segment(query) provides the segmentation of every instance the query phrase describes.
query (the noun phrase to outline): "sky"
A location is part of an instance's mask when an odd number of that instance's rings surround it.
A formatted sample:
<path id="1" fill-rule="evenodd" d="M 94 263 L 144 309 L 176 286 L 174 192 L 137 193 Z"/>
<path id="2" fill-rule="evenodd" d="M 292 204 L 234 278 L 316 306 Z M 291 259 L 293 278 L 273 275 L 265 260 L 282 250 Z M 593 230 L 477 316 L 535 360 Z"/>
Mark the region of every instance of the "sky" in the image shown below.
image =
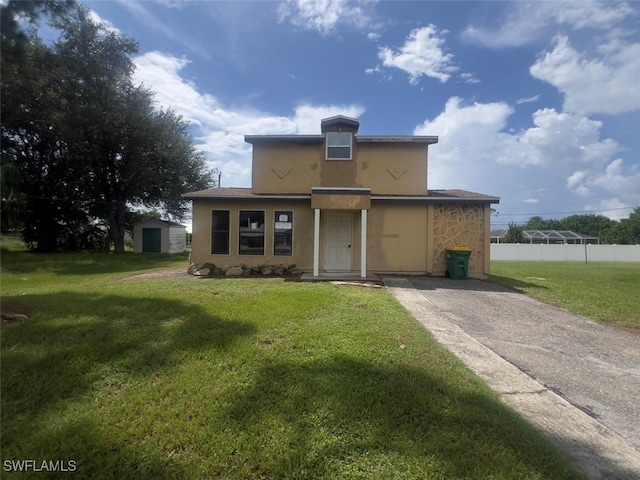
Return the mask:
<path id="1" fill-rule="evenodd" d="M 83 2 L 104 25 L 139 42 L 135 78 L 155 91 L 158 108 L 171 108 L 191 124 L 192 138 L 211 166 L 221 172 L 221 187 L 251 187 L 251 145 L 244 142 L 244 135 L 279 134 L 320 134 L 320 119 L 340 114 L 359 119 L 361 135 L 437 135 L 440 143 L 429 147 L 428 189 L 462 189 L 502 197 L 491 227 L 504 229 L 512 222 L 523 225 L 530 217 L 561 218 L 572 214 L 595 213 L 621 220 L 640 204 L 640 1 L 451 1 L 303 0 L 267 1 L 111 0 Z"/>

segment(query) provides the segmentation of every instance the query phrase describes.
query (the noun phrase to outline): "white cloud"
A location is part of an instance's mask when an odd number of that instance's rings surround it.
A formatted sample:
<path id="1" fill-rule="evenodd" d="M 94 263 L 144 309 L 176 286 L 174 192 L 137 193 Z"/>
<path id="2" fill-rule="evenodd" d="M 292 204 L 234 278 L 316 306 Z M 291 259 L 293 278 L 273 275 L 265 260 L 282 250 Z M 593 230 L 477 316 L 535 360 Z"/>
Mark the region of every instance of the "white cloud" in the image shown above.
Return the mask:
<path id="1" fill-rule="evenodd" d="M 251 146 L 244 141 L 244 135 L 257 134 L 299 134 L 320 133 L 320 119 L 340 114 L 352 117 L 360 117 L 366 109 L 360 105 L 314 105 L 303 102 L 297 106 L 291 116 L 276 115 L 248 108 L 230 108 L 220 103 L 216 97 L 199 91 L 196 85 L 181 76 L 181 70 L 190 62 L 185 58 L 180 58 L 158 52 L 150 52 L 135 58 L 136 68 L 135 77 L 138 82 L 143 82 L 157 93 L 156 99 L 159 106 L 172 109 L 193 125 L 196 147 L 204 152 L 212 165 L 223 172 L 222 186 L 245 187 L 251 184 Z"/>
<path id="2" fill-rule="evenodd" d="M 452 97 L 447 102 L 443 112 L 435 118 L 417 126 L 413 132 L 417 135 L 439 135 L 439 143 L 429 148 L 429 188 L 461 188 L 502 196 L 502 203 L 517 205 L 565 204 L 574 198 L 572 209 L 581 210 L 587 205 L 616 198 L 628 205 L 640 204 L 640 173 L 637 167 L 624 169 L 621 160 L 611 160 L 621 147 L 610 138 L 601 138 L 602 122 L 577 115 L 557 112 L 553 109 L 541 109 L 534 113 L 531 126 L 516 133 L 505 132 L 508 119 L 514 111 L 507 103 L 475 103 L 465 106 L 460 98 Z"/>
<path id="3" fill-rule="evenodd" d="M 474 75 L 476 74 L 468 73 L 463 73 L 459 75 L 463 82 L 471 84 L 476 84 L 482 82 Z"/>
<path id="4" fill-rule="evenodd" d="M 571 114 L 557 112 L 553 109 L 544 108 L 537 111 L 532 115 L 534 126 L 523 131 L 503 138 L 502 148 L 495 158 L 498 163 L 525 166 L 530 165 L 545 166 L 565 164 L 600 162 L 611 157 L 619 148 L 616 142 L 610 139 L 599 140 L 602 122 Z"/>
<path id="5" fill-rule="evenodd" d="M 437 79 L 444 84 L 458 68 L 452 64 L 454 55 L 444 52 L 443 48 L 445 42 L 442 36 L 447 32 L 439 31 L 433 24 L 428 26 L 412 30 L 406 40 L 403 46 L 396 50 L 389 47 L 383 47 L 379 48 L 378 56 L 383 66 L 401 69 L 409 74 L 409 80 L 411 84 L 417 84 L 421 76 L 425 76 Z"/>
<path id="6" fill-rule="evenodd" d="M 88 13 L 89 15 L 89 19 L 95 23 L 102 26 L 107 32 L 114 33 L 119 35 L 122 32 L 117 28 L 109 21 L 100 17 L 93 9 L 89 9 Z"/>
<path id="7" fill-rule="evenodd" d="M 536 102 L 541 98 L 541 94 L 538 94 L 538 95 L 527 97 L 520 98 L 516 100 L 516 104 L 531 103 Z"/>
<path id="8" fill-rule="evenodd" d="M 375 2 L 370 0 L 286 0 L 278 8 L 279 21 L 283 22 L 288 20 L 295 25 L 310 30 L 315 30 L 324 35 L 332 34 L 340 24 L 354 27 L 359 30 L 363 30 L 373 25 L 373 16 L 372 9 Z"/>
<path id="9" fill-rule="evenodd" d="M 560 36 L 555 39 L 554 48 L 542 56 L 530 67 L 530 75 L 553 85 L 565 95 L 564 110 L 585 115 L 596 113 L 615 114 L 640 109 L 640 43 L 622 45 L 616 50 L 601 58 L 588 58 L 586 54 L 581 54 L 572 48 L 567 37 Z"/>
<path id="10" fill-rule="evenodd" d="M 194 54 L 206 59 L 210 59 L 210 53 L 201 43 L 193 39 L 188 32 L 181 31 L 174 25 L 170 25 L 162 21 L 147 8 L 145 7 L 144 2 L 132 0 L 117 0 L 120 5 L 127 10 L 141 23 L 145 25 L 150 29 L 156 31 L 163 36 L 175 42 Z"/>
<path id="11" fill-rule="evenodd" d="M 606 197 L 599 202 L 599 206 L 607 210 L 604 214 L 617 219 L 626 217 L 630 211 L 625 209 L 640 205 L 640 171 L 637 165 L 625 169 L 624 160 L 619 158 L 609 162 L 604 170 L 594 168 L 588 171 L 577 171 L 567 179 L 567 186 L 579 195 L 586 198 L 599 197 Z"/>
<path id="12" fill-rule="evenodd" d="M 517 47 L 532 43 L 545 35 L 550 26 L 558 26 L 567 27 L 572 30 L 579 30 L 587 28 L 609 31 L 619 23 L 629 17 L 637 15 L 637 11 L 625 2 L 614 2 L 591 0 L 582 1 L 544 2 L 506 2 L 507 13 L 504 17 L 499 19 L 499 27 L 495 28 L 472 25 L 468 26 L 463 33 L 463 38 L 472 43 L 491 48 Z"/>

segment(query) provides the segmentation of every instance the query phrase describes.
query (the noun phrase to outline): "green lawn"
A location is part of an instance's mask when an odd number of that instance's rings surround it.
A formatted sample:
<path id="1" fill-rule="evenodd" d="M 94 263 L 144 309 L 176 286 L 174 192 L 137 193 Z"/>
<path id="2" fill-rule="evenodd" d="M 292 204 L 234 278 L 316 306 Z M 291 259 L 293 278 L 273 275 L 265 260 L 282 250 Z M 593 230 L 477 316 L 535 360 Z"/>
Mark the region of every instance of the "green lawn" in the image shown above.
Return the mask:
<path id="1" fill-rule="evenodd" d="M 157 479 L 170 478 L 246 478 L 479 479 L 545 479 L 580 478 L 535 430 L 497 400 L 496 396 L 382 289 L 264 280 L 234 279 L 122 280 L 133 273 L 188 264 L 185 256 L 60 254 L 44 255 L 2 251 L 2 305 L 29 307 L 29 318 L 2 325 L 2 389 L 1 434 L 2 460 L 74 460 L 79 478 Z M 32 474 L 6 474 L 2 478 L 32 478 Z M 39 473 L 38 478 L 59 478 L 57 474 Z"/>
<path id="2" fill-rule="evenodd" d="M 538 299 L 613 326 L 640 331 L 640 264 L 628 263 L 592 263 L 588 264 L 569 262 L 521 262 L 493 261 L 491 265 L 491 275 L 489 280 L 518 290 Z"/>

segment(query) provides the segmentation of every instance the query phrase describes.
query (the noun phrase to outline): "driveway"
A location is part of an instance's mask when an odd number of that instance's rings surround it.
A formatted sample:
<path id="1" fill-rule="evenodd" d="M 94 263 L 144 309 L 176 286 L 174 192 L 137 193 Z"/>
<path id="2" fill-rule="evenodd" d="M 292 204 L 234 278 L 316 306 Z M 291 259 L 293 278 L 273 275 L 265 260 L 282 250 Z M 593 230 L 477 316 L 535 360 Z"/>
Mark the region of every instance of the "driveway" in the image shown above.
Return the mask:
<path id="1" fill-rule="evenodd" d="M 406 279 L 388 278 L 384 280 L 390 291 L 446 346 L 460 357 L 512 406 L 549 435 L 558 446 L 569 452 L 583 472 L 591 478 L 640 478 L 640 336 L 598 324 L 585 318 L 532 299 L 524 295 L 488 282 L 473 280 L 456 281 L 444 278 L 410 277 Z"/>

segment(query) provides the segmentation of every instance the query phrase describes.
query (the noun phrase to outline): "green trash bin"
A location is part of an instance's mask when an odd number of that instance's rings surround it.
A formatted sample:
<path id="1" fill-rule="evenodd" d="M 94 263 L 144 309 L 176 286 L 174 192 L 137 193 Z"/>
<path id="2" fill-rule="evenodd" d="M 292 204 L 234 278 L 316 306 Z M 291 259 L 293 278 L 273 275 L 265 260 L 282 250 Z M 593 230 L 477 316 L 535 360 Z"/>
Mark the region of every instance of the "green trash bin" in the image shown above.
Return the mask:
<path id="1" fill-rule="evenodd" d="M 446 275 L 451 279 L 468 279 L 468 274 L 469 260 L 471 253 L 471 249 L 467 247 L 452 247 L 445 250 L 447 258 L 447 270 Z"/>

